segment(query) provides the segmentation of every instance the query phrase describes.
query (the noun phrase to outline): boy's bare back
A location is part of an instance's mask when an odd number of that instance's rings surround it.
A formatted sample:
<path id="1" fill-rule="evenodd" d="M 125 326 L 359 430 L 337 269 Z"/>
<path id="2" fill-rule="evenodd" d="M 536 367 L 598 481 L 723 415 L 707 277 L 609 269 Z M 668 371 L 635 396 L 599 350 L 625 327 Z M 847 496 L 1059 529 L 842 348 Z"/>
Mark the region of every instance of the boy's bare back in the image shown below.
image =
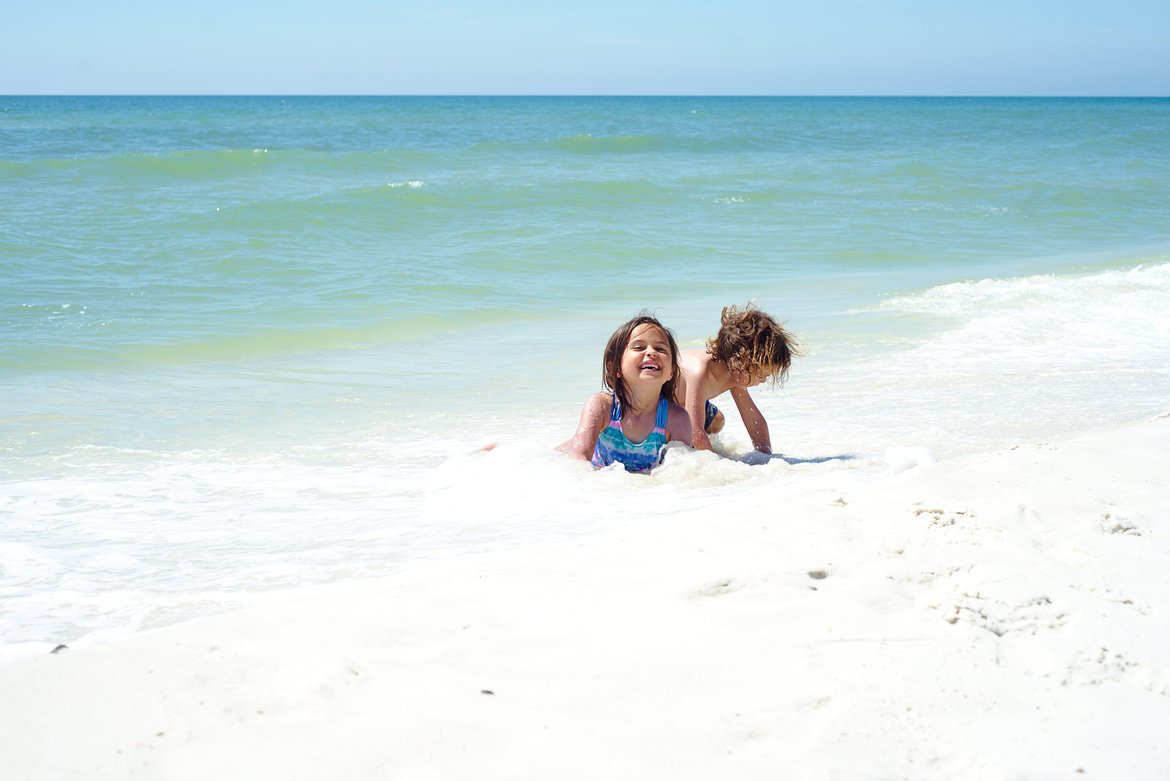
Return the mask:
<path id="1" fill-rule="evenodd" d="M 679 363 L 681 374 L 679 381 L 676 385 L 676 403 L 685 407 L 685 399 L 689 388 L 694 387 L 703 402 L 720 395 L 730 389 L 732 385 L 727 367 L 717 360 L 704 349 L 688 349 L 680 352 Z"/>

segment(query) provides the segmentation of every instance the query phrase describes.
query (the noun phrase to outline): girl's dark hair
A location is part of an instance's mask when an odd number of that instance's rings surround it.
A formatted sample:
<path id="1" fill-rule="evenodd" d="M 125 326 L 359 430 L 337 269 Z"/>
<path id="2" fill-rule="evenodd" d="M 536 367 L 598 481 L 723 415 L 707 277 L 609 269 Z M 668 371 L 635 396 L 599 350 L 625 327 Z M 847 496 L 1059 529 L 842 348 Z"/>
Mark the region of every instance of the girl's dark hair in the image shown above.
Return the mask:
<path id="1" fill-rule="evenodd" d="M 648 325 L 657 328 L 664 334 L 669 345 L 672 369 L 671 378 L 663 385 L 660 396 L 673 401 L 680 370 L 678 358 L 679 350 L 673 333 L 656 318 L 644 311 L 617 328 L 607 342 L 603 355 L 603 386 L 615 395 L 623 408 L 628 408 L 628 398 L 625 384 L 619 376 L 620 372 L 621 357 L 628 346 L 633 333 L 639 326 Z"/>

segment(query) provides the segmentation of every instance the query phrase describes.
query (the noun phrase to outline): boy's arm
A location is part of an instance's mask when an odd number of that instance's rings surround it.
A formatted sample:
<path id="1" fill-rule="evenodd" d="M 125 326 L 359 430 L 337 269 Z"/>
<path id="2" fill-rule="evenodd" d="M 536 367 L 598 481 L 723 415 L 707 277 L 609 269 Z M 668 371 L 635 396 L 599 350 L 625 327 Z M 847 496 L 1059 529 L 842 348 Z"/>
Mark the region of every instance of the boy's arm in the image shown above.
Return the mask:
<path id="1" fill-rule="evenodd" d="M 693 378 L 686 386 L 685 411 L 690 423 L 690 436 L 689 443 L 694 449 L 712 451 L 713 447 L 705 428 L 705 403 L 706 399 L 702 398 L 700 391 L 701 382 L 699 378 Z"/>
<path id="2" fill-rule="evenodd" d="M 769 430 L 766 420 L 745 388 L 736 387 L 731 389 L 731 393 L 755 449 L 762 452 L 772 454 Z"/>
<path id="3" fill-rule="evenodd" d="M 571 438 L 555 449 L 582 460 L 591 460 L 601 431 L 608 425 L 612 400 L 608 394 L 598 393 L 590 397 L 583 406 L 577 430 Z"/>

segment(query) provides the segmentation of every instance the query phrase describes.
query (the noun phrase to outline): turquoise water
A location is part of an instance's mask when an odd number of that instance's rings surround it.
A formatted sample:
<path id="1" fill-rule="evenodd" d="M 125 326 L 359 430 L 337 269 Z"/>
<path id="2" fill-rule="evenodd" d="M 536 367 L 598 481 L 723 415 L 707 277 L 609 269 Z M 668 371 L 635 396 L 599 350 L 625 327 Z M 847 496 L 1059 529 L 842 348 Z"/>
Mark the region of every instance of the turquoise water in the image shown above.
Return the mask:
<path id="1" fill-rule="evenodd" d="M 0 526 L 0 643 L 20 651 L 199 615 L 271 588 L 384 573 L 403 560 L 580 532 L 615 521 L 601 484 L 620 495 L 648 484 L 577 472 L 548 451 L 571 433 L 581 401 L 598 387 L 600 347 L 615 325 L 645 306 L 658 312 L 686 346 L 698 346 L 716 325 L 720 306 L 752 299 L 788 322 L 810 349 L 786 387 L 758 394 L 779 446 L 796 461 L 848 455 L 850 460 L 748 467 L 734 462 L 651 478 L 667 512 L 731 490 L 800 490 L 830 473 L 863 480 L 883 470 L 888 447 L 923 447 L 941 459 L 1023 438 L 1057 436 L 1161 413 L 1170 394 L 1170 99 L 515 98 L 60 98 L 0 97 Z M 745 447 L 733 410 L 723 446 L 732 455 Z M 493 439 L 506 444 L 488 457 L 468 454 Z"/>

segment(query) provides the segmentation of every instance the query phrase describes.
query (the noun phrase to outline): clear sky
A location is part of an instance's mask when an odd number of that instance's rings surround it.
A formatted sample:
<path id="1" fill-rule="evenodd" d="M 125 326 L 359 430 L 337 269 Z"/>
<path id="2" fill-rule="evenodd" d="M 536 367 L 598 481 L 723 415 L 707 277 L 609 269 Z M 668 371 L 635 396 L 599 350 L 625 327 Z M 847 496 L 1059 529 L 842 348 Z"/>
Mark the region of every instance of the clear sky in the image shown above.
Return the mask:
<path id="1" fill-rule="evenodd" d="M 4 0 L 0 20 L 0 94 L 762 94 L 795 95 L 1170 95 L 1170 0 L 653 0 L 222 0 Z"/>

